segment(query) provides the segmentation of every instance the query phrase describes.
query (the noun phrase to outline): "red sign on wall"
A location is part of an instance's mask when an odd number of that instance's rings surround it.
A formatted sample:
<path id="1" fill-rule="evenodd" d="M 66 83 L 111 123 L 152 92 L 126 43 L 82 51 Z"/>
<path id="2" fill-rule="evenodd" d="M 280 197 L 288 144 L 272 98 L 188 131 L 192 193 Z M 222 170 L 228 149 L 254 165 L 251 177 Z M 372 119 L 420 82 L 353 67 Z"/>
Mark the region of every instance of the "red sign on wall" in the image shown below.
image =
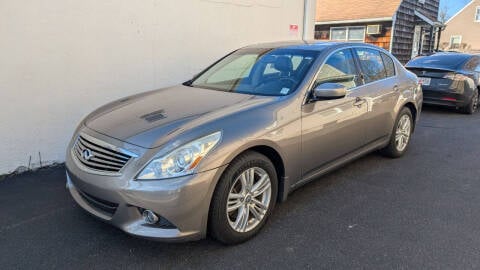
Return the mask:
<path id="1" fill-rule="evenodd" d="M 298 25 L 296 24 L 290 24 L 289 29 L 291 34 L 297 34 L 298 32 Z"/>

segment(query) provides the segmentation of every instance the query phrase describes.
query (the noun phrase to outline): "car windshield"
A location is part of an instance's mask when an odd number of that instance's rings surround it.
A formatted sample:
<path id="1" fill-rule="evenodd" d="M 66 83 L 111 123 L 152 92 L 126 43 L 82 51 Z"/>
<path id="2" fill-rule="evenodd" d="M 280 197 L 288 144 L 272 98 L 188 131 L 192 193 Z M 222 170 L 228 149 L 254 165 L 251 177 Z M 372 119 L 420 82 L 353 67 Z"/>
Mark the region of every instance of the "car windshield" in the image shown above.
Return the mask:
<path id="1" fill-rule="evenodd" d="M 209 68 L 188 84 L 190 86 L 230 92 L 244 93 L 257 95 L 280 96 L 287 95 L 295 91 L 302 81 L 318 55 L 320 51 L 312 51 L 297 49 L 267 49 L 252 48 L 248 49 L 241 49 L 227 56 Z"/>

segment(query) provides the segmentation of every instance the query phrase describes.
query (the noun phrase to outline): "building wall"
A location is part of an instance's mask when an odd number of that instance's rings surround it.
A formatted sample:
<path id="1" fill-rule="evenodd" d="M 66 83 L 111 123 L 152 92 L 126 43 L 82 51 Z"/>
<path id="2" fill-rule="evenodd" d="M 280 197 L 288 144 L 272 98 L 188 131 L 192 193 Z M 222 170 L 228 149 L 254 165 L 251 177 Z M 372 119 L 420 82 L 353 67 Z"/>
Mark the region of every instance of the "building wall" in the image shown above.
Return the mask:
<path id="1" fill-rule="evenodd" d="M 76 126 L 85 115 L 102 104 L 129 95 L 183 82 L 218 58 L 239 47 L 254 43 L 282 40 L 301 40 L 304 10 L 304 1 L 294 0 L 149 0 L 136 1 L 120 0 L 88 0 L 76 1 L 54 0 L 47 1 L 25 0 L 1 0 L 0 5 L 0 109 L 0 174 L 11 172 L 20 166 L 36 167 L 40 165 L 40 155 L 43 165 L 53 162 L 63 162 L 66 146 Z M 309 37 L 313 38 L 313 15 L 311 15 L 312 28 L 308 29 Z M 298 25 L 298 32 L 290 30 L 291 23 Z M 315 10 L 315 1 L 310 1 L 310 10 Z"/>
<path id="2" fill-rule="evenodd" d="M 343 27 L 358 26 L 362 26 L 367 27 L 367 25 L 381 25 L 381 30 L 382 28 L 381 34 L 375 35 L 365 35 L 365 39 L 364 42 L 378 46 L 390 51 L 390 43 L 392 26 L 392 22 L 391 21 L 387 22 L 380 22 L 358 23 L 335 24 L 321 25 L 316 25 L 315 30 L 315 38 L 319 40 L 330 40 L 330 27 Z"/>
<path id="3" fill-rule="evenodd" d="M 475 16 L 476 8 L 480 6 L 480 0 L 475 0 L 469 4 L 466 8 L 450 20 L 447 23 L 446 29 L 442 32 L 440 41 L 441 43 L 440 49 L 447 50 L 455 49 L 450 47 L 450 37 L 458 35 L 462 36 L 459 51 L 472 52 L 480 53 L 480 22 L 475 22 Z"/>
<path id="4" fill-rule="evenodd" d="M 424 15 L 433 21 L 436 21 L 438 17 L 439 7 L 439 0 L 425 0 L 425 4 L 421 4 L 418 0 L 403 0 L 396 14 L 396 19 L 394 29 L 394 38 L 392 46 L 392 52 L 401 62 L 405 63 L 409 61 L 411 57 L 415 25 L 422 24 L 416 17 L 414 12 L 417 10 Z M 427 34 L 423 40 L 424 44 L 423 43 L 424 52 L 428 52 L 433 46 L 434 35 L 430 35 L 430 26 L 424 24 L 424 29 Z"/>

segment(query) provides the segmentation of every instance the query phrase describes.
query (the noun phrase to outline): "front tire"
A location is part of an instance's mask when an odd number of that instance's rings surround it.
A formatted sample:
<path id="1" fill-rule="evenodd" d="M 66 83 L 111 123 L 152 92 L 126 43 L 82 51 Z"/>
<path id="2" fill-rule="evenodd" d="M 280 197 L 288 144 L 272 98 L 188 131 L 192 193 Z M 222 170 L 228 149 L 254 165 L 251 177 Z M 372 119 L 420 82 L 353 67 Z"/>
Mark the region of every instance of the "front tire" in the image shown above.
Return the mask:
<path id="1" fill-rule="evenodd" d="M 217 240 L 225 244 L 235 244 L 243 242 L 251 238 L 261 230 L 270 215 L 276 203 L 278 186 L 277 176 L 275 168 L 271 161 L 265 156 L 257 152 L 249 151 L 242 154 L 233 161 L 225 171 L 218 183 L 213 196 L 210 209 L 209 222 L 208 226 L 210 235 Z"/>
<path id="2" fill-rule="evenodd" d="M 388 145 L 380 151 L 382 154 L 388 157 L 395 158 L 401 157 L 407 150 L 411 137 L 413 129 L 413 120 L 412 113 L 408 107 L 404 107 L 400 112 L 397 117 L 391 137 Z"/>

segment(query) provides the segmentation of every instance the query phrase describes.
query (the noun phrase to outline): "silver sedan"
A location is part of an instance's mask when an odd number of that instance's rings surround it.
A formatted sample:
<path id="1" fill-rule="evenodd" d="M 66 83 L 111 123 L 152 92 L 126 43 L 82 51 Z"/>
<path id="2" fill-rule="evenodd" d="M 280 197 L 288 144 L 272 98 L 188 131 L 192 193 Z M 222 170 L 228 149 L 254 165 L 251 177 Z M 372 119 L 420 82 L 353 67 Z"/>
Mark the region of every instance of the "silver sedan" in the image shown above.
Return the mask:
<path id="1" fill-rule="evenodd" d="M 415 75 L 405 70 L 399 62 L 385 50 L 365 44 L 292 42 L 255 45 L 239 49 L 221 59 L 189 81 L 181 85 L 139 94 L 110 103 L 93 112 L 80 123 L 68 147 L 66 158 L 67 186 L 75 201 L 89 213 L 133 235 L 164 241 L 191 240 L 202 238 L 208 234 L 226 244 L 238 243 L 253 237 L 262 228 L 278 202 L 285 201 L 292 190 L 352 160 L 375 150 L 393 158 L 402 156 L 406 152 L 421 110 L 422 92 Z"/>

